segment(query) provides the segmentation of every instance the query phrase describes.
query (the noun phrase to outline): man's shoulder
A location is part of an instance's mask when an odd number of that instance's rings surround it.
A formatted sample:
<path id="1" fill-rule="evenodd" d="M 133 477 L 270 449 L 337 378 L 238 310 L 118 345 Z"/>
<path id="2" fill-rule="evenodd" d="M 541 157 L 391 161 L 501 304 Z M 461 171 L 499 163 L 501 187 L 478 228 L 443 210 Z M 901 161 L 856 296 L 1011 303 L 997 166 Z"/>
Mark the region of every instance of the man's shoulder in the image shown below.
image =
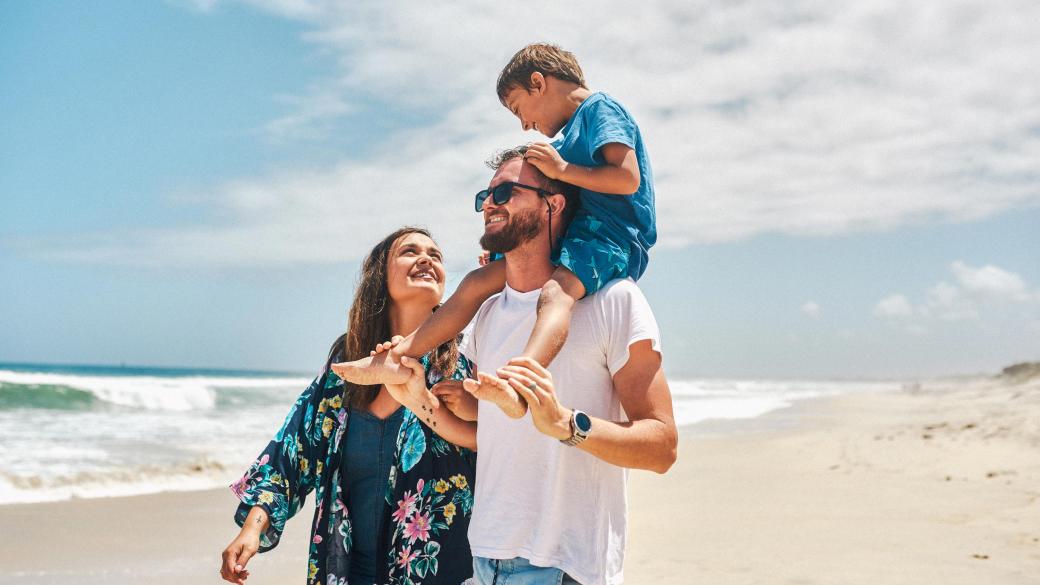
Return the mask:
<path id="1" fill-rule="evenodd" d="M 646 299 L 642 291 L 633 279 L 629 278 L 611 280 L 602 288 L 598 292 L 594 293 L 593 298 L 599 297 L 603 302 L 614 300 L 629 300 L 635 298 Z"/>
<path id="2" fill-rule="evenodd" d="M 650 311 L 649 304 L 641 289 L 631 278 L 611 280 L 598 291 L 584 300 L 587 311 L 594 311 L 603 315 L 607 324 L 613 323 L 620 319 L 630 319 L 634 313 L 639 312 Z"/>

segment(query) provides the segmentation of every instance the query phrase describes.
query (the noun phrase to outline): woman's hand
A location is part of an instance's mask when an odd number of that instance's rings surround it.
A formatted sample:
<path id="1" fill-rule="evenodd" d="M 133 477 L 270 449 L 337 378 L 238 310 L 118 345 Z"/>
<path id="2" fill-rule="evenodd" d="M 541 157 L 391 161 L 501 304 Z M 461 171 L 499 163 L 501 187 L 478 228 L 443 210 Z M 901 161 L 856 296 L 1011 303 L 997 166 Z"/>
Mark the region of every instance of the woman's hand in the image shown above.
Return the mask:
<path id="1" fill-rule="evenodd" d="M 221 577 L 225 580 L 239 585 L 243 585 L 250 572 L 245 568 L 248 561 L 258 552 L 260 534 L 269 527 L 269 519 L 266 511 L 261 506 L 253 506 L 242 525 L 239 535 L 229 544 L 222 554 L 222 562 L 220 572 Z"/>
<path id="2" fill-rule="evenodd" d="M 401 365 L 411 370 L 411 377 L 403 384 L 385 384 L 386 389 L 395 400 L 415 412 L 432 412 L 438 404 L 438 399 L 426 388 L 425 377 L 425 369 L 419 360 L 403 356 L 401 360 Z"/>
<path id="3" fill-rule="evenodd" d="M 226 581 L 240 585 L 244 584 L 249 575 L 249 571 L 245 568 L 248 561 L 259 549 L 259 533 L 247 525 L 227 547 L 223 552 L 220 573 L 221 577 Z"/>
<path id="4" fill-rule="evenodd" d="M 473 395 L 465 391 L 461 380 L 445 380 L 433 386 L 430 392 L 435 396 L 454 414 L 462 420 L 471 421 L 477 420 L 477 400 Z"/>

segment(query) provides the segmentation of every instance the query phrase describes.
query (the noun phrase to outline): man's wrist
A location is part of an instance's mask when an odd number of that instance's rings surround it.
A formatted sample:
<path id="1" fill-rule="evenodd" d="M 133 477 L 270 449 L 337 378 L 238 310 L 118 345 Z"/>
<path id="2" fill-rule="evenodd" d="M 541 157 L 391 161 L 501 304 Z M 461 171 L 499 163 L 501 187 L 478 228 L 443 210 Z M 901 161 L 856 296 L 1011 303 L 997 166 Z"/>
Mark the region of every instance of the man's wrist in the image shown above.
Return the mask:
<path id="1" fill-rule="evenodd" d="M 561 407 L 561 415 L 562 417 L 554 427 L 558 432 L 552 435 L 556 440 L 564 441 L 572 437 L 574 431 L 571 422 L 574 410 Z"/>

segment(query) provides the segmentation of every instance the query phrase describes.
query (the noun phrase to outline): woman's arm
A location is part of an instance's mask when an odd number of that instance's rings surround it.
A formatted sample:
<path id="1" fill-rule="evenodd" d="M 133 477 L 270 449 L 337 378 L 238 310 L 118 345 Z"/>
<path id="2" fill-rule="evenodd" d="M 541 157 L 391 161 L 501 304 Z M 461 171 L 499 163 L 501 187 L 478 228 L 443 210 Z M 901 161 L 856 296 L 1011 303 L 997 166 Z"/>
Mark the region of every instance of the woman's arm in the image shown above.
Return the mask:
<path id="1" fill-rule="evenodd" d="M 412 370 L 412 375 L 405 385 L 386 385 L 388 392 L 399 402 L 411 410 L 424 423 L 445 440 L 465 448 L 476 450 L 476 422 L 460 420 L 455 414 L 425 387 L 425 369 L 420 361 L 402 356 L 402 364 Z"/>
<path id="2" fill-rule="evenodd" d="M 234 518 L 240 526 L 245 526 L 253 510 L 258 507 L 264 510 L 268 521 L 260 535 L 259 551 L 264 552 L 276 546 L 286 523 L 303 505 L 307 496 L 320 481 L 326 454 L 337 411 L 341 405 L 341 386 L 325 387 L 329 376 L 319 375 L 297 399 L 291 408 L 280 430 L 239 481 L 230 486 L 241 502 Z"/>
<path id="3" fill-rule="evenodd" d="M 262 507 L 254 506 L 250 511 L 237 537 L 227 546 L 222 555 L 222 563 L 220 573 L 224 580 L 241 585 L 245 582 L 249 574 L 246 565 L 259 549 L 260 537 L 269 527 L 269 519 L 267 513 Z"/>

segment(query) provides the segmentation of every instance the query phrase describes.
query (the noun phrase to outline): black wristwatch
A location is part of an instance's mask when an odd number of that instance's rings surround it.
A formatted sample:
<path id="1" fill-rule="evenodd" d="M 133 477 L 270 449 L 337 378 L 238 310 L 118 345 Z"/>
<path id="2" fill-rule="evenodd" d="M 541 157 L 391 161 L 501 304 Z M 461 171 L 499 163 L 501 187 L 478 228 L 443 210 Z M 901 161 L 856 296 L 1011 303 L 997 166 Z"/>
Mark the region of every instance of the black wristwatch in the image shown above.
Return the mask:
<path id="1" fill-rule="evenodd" d="M 585 440 L 590 433 L 592 424 L 591 419 L 585 412 L 575 409 L 572 412 L 570 423 L 572 435 L 568 438 L 560 441 L 569 446 L 576 446 Z"/>

